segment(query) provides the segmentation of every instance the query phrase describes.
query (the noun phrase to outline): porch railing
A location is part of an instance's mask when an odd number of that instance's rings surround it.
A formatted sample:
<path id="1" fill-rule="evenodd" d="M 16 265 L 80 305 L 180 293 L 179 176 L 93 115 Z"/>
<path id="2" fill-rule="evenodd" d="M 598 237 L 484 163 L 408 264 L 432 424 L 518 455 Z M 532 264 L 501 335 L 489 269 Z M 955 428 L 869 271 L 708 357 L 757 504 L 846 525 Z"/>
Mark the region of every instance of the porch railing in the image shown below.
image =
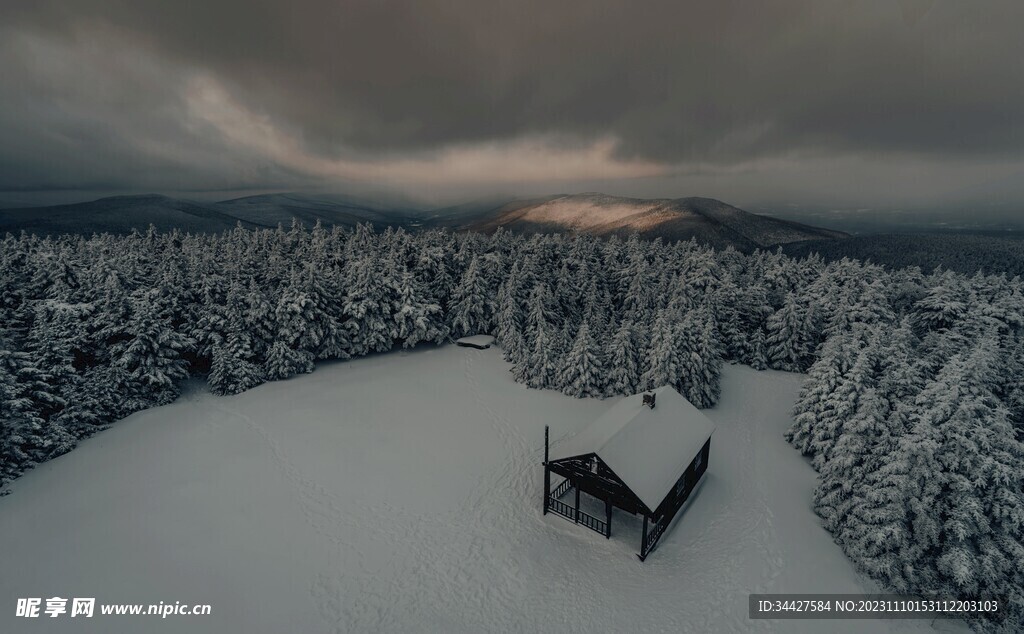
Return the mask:
<path id="1" fill-rule="evenodd" d="M 572 507 L 549 495 L 549 505 L 548 510 L 553 512 L 562 516 L 570 521 L 575 521 L 574 516 L 576 510 Z"/>
<path id="2" fill-rule="evenodd" d="M 666 527 L 671 520 L 667 518 L 663 518 L 658 522 L 654 523 L 652 527 L 648 531 L 646 540 L 643 544 L 641 555 L 643 559 L 653 549 L 660 537 L 664 532 Z"/>
<path id="3" fill-rule="evenodd" d="M 582 511 L 579 511 L 579 516 L 576 522 L 594 531 L 599 533 L 605 537 L 607 534 L 607 523 Z"/>
<path id="4" fill-rule="evenodd" d="M 560 483 L 550 495 L 551 498 L 559 499 L 571 488 L 571 484 L 570 480 L 566 479 Z"/>
<path id="5" fill-rule="evenodd" d="M 597 518 L 587 513 L 561 501 L 559 498 L 569 491 L 572 487 L 570 481 L 565 479 L 548 498 L 548 510 L 557 514 L 572 522 L 582 525 L 605 536 L 609 536 L 608 525 L 606 521 Z"/>

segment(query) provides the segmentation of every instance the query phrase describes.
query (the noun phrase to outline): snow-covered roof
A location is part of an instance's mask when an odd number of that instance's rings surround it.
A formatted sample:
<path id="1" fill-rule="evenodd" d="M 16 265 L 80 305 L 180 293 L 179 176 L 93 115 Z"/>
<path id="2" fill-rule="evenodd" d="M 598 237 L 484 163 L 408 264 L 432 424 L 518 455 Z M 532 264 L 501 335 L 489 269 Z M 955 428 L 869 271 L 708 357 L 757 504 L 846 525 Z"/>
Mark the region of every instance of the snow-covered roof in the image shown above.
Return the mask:
<path id="1" fill-rule="evenodd" d="M 495 339 L 493 336 L 484 334 L 479 334 L 460 338 L 455 342 L 460 346 L 471 347 L 481 349 L 487 349 L 494 343 Z"/>
<path id="2" fill-rule="evenodd" d="M 551 447 L 549 458 L 555 460 L 594 452 L 652 511 L 657 508 L 714 431 L 714 423 L 669 385 L 654 390 L 656 401 L 653 409 L 643 404 L 643 393 L 622 398 L 603 415 L 574 436 Z"/>

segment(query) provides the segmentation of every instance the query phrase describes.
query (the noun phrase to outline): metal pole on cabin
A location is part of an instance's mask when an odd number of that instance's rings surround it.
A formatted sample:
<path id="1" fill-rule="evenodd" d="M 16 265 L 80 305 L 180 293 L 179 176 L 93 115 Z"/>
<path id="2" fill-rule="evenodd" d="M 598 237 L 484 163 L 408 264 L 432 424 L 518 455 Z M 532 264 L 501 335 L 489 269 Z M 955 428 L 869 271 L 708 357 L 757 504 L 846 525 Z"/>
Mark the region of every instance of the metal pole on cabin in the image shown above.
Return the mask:
<path id="1" fill-rule="evenodd" d="M 606 500 L 606 538 L 610 539 L 611 531 L 612 505 L 610 500 Z"/>
<path id="2" fill-rule="evenodd" d="M 544 516 L 548 511 L 549 506 L 550 484 L 549 451 L 549 426 L 545 425 L 545 430 L 544 467 L 544 488 L 543 511 Z"/>

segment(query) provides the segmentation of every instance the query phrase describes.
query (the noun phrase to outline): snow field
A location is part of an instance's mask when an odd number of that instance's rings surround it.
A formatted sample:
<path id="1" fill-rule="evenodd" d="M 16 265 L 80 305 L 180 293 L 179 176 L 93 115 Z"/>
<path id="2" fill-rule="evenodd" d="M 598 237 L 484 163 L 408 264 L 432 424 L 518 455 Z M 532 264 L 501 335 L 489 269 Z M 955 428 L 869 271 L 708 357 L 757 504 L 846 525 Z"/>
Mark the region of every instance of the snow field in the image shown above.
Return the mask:
<path id="1" fill-rule="evenodd" d="M 443 346 L 323 364 L 311 375 L 265 384 L 234 397 L 216 397 L 194 382 L 178 402 L 130 416 L 68 454 L 40 466 L 12 484 L 12 495 L 0 499 L 0 536 L 9 547 L 0 586 L 0 631 L 7 632 L 515 632 L 799 632 L 928 631 L 928 621 L 748 621 L 747 594 L 757 592 L 872 592 L 878 589 L 854 570 L 810 509 L 815 472 L 782 438 L 802 375 L 724 366 L 721 403 L 705 413 L 717 424 L 707 474 L 678 519 L 645 564 L 637 560 L 640 520 L 616 511 L 611 541 L 553 515 L 541 516 L 543 425 L 551 424 L 553 437 L 574 433 L 608 409 L 613 400 L 574 399 L 552 391 L 532 390 L 514 382 L 499 351 Z M 100 603 L 210 603 L 213 615 L 18 619 L 13 615 L 16 597 L 54 597 L 95 596 Z M 961 629 L 961 623 L 936 621 L 935 629 Z"/>

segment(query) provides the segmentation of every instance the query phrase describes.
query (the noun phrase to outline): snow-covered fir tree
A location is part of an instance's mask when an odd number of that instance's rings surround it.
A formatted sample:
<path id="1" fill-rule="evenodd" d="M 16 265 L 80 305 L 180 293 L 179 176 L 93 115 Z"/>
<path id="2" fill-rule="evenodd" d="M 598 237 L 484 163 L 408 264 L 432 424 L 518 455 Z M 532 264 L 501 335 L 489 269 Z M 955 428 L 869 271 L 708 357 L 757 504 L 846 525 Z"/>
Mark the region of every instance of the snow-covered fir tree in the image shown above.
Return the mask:
<path id="1" fill-rule="evenodd" d="M 641 377 L 640 383 L 644 390 L 653 390 L 665 385 L 676 385 L 679 377 L 679 350 L 677 344 L 677 328 L 673 326 L 667 312 L 663 310 L 659 314 L 652 328 L 652 334 L 648 354 L 648 363 Z"/>
<path id="2" fill-rule="evenodd" d="M 314 368 L 314 359 L 312 353 L 304 350 L 297 350 L 285 342 L 282 338 L 272 344 L 263 365 L 263 373 L 267 379 L 274 380 L 286 379 L 299 374 L 312 372 Z"/>
<path id="3" fill-rule="evenodd" d="M 563 393 L 579 398 L 603 396 L 607 379 L 607 372 L 602 349 L 598 342 L 592 336 L 589 324 L 584 320 L 567 355 L 563 357 L 559 380 Z"/>
<path id="4" fill-rule="evenodd" d="M 708 309 L 696 314 L 694 319 L 685 321 L 679 331 L 680 349 L 680 367 L 681 375 L 679 383 L 683 394 L 691 403 L 700 408 L 712 407 L 720 396 L 721 346 L 713 316 Z"/>
<path id="5" fill-rule="evenodd" d="M 756 327 L 749 337 L 750 345 L 750 351 L 747 359 L 750 366 L 756 370 L 764 370 L 768 368 L 767 342 L 764 331 L 761 327 Z"/>
<path id="6" fill-rule="evenodd" d="M 607 353 L 607 387 L 606 394 L 611 395 L 629 395 L 637 392 L 640 378 L 641 362 L 635 339 L 634 327 L 631 321 L 627 319 L 620 324 L 610 342 Z"/>
<path id="7" fill-rule="evenodd" d="M 550 296 L 546 286 L 538 283 L 531 294 L 527 328 L 526 344 L 529 364 L 525 369 L 525 381 L 529 386 L 537 388 L 547 388 L 554 387 L 557 377 L 557 359 L 558 333 L 552 321 L 553 311 L 549 308 Z"/>
<path id="8" fill-rule="evenodd" d="M 458 336 L 489 332 L 491 325 L 489 316 L 493 311 L 493 305 L 494 298 L 490 297 L 489 290 L 479 258 L 474 256 L 461 280 L 452 295 L 451 320 L 454 331 Z"/>
<path id="9" fill-rule="evenodd" d="M 813 466 L 820 471 L 827 462 L 832 459 L 834 446 L 845 432 L 845 426 L 855 417 L 860 405 L 860 400 L 868 390 L 877 386 L 882 350 L 879 338 L 872 336 L 858 353 L 849 370 L 839 381 L 835 388 L 826 398 L 824 410 L 811 431 L 808 443 Z"/>
<path id="10" fill-rule="evenodd" d="M 499 290 L 497 312 L 497 321 L 494 334 L 505 351 L 507 360 L 511 353 L 509 349 L 513 338 L 513 333 L 522 330 L 524 317 L 522 295 L 523 279 L 519 262 L 514 261 L 505 282 L 501 286 Z"/>
<path id="11" fill-rule="evenodd" d="M 131 315 L 125 329 L 131 337 L 115 343 L 111 348 L 114 364 L 122 368 L 130 382 L 125 388 L 130 392 L 140 387 L 150 391 L 156 403 L 164 404 L 173 400 L 178 394 L 177 382 L 188 377 L 187 364 L 184 356 L 194 345 L 189 338 L 172 328 L 169 316 L 160 314 L 153 299 L 154 291 L 140 290 L 133 294 L 131 301 Z"/>
<path id="12" fill-rule="evenodd" d="M 264 371 L 254 360 L 254 355 L 249 336 L 238 329 L 233 329 L 227 336 L 224 342 L 214 346 L 210 373 L 208 379 L 212 393 L 220 395 L 238 394 L 264 382 Z"/>
<path id="13" fill-rule="evenodd" d="M 352 354 L 358 356 L 373 352 L 380 352 L 390 349 L 397 335 L 393 318 L 393 313 L 395 300 L 384 276 L 385 270 L 383 263 L 370 256 L 364 256 L 349 262 L 346 275 L 348 281 L 345 298 L 342 308 L 344 319 L 343 323 L 349 332 Z"/>
<path id="14" fill-rule="evenodd" d="M 962 288 L 962 279 L 950 272 L 935 275 L 936 283 L 928 288 L 924 296 L 915 303 L 911 315 L 916 325 L 923 331 L 932 331 L 945 330 L 953 327 L 968 313 L 968 307 L 964 300 L 964 292 Z"/>
<path id="15" fill-rule="evenodd" d="M 397 286 L 397 303 L 394 314 L 396 338 L 402 341 L 403 347 L 411 347 L 421 342 L 441 343 L 448 336 L 448 327 L 444 322 L 441 307 L 428 299 L 423 289 L 420 288 L 414 276 L 407 270 L 402 270 L 395 279 Z"/>
<path id="16" fill-rule="evenodd" d="M 803 371 L 811 352 L 807 324 L 807 309 L 801 305 L 796 293 L 788 293 L 784 305 L 769 318 L 767 324 L 767 355 L 770 366 L 775 369 L 798 372 Z"/>
<path id="17" fill-rule="evenodd" d="M 36 376 L 39 372 L 27 355 L 5 349 L 4 342 L 0 339 L 0 422 L 3 432 L 0 442 L 0 486 L 18 475 L 25 469 L 68 451 L 75 446 L 75 437 L 60 425 L 49 421 L 39 412 L 37 403 L 32 396 L 37 396 Z"/>
<path id="18" fill-rule="evenodd" d="M 1020 442 L 1013 438 L 1005 408 L 986 387 L 992 379 L 994 344 L 987 340 L 968 355 L 954 357 L 931 384 L 916 398 L 911 431 L 900 438 L 897 446 L 869 480 L 864 502 L 855 510 L 854 520 L 839 528 L 850 539 L 846 552 L 870 571 L 882 577 L 888 585 L 902 591 L 969 596 L 1019 596 L 1022 581 L 1019 561 L 1024 549 L 1024 453 Z M 860 517 L 871 521 L 866 530 L 857 530 Z"/>

